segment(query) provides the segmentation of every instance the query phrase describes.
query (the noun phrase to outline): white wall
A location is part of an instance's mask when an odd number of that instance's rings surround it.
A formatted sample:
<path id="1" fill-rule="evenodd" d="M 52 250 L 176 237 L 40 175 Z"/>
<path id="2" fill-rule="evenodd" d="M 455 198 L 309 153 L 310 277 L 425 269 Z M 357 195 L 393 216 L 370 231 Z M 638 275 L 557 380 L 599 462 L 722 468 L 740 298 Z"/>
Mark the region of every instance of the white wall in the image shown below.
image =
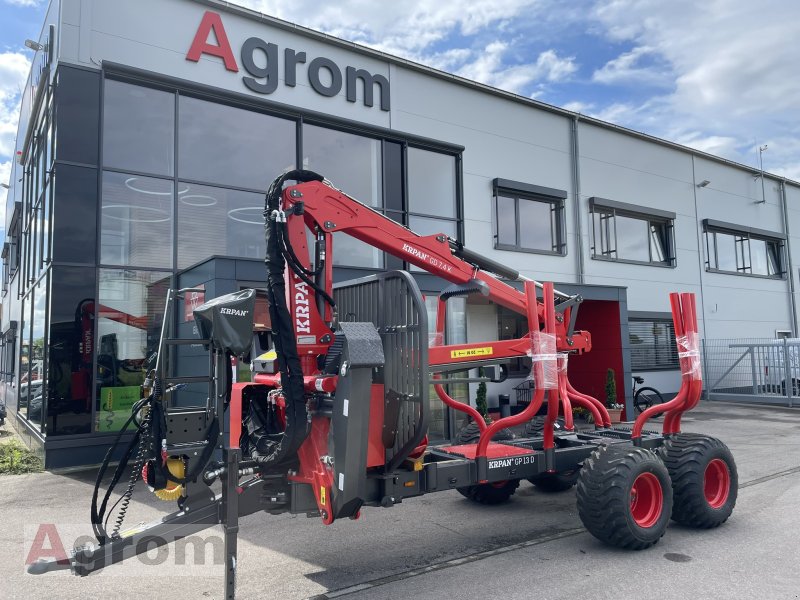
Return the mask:
<path id="1" fill-rule="evenodd" d="M 226 70 L 219 58 L 205 56 L 196 64 L 185 57 L 207 5 L 189 0 L 63 0 L 60 59 L 96 68 L 107 60 L 251 96 L 255 101 L 268 100 L 464 146 L 463 163 L 465 244 L 472 248 L 540 280 L 577 282 L 577 234 L 582 236 L 586 283 L 627 287 L 629 311 L 669 311 L 668 292 L 685 291 L 698 293 L 700 329 L 709 337 L 772 336 L 775 330 L 790 328 L 788 282 L 705 272 L 700 219 L 709 218 L 780 232 L 784 231 L 777 181 L 767 179 L 765 204 L 755 204 L 761 197 L 761 185 L 749 169 L 728 165 L 583 120 L 579 123 L 581 231 L 576 233 L 571 162 L 570 118 L 410 68 L 383 57 L 358 52 L 344 43 L 316 39 L 280 28 L 262 19 L 219 11 L 240 69 L 237 74 Z M 551 256 L 493 250 L 491 180 L 497 177 L 566 190 L 567 256 Z M 591 221 L 587 199 L 593 196 L 675 212 L 676 268 L 606 262 L 591 259 Z M 288 47 L 307 53 L 308 62 L 319 55 L 333 59 L 343 71 L 348 64 L 388 77 L 391 83 L 391 111 L 380 109 L 346 101 L 344 87 L 336 97 L 326 98 L 311 90 L 306 74 L 308 64 L 298 66 L 297 87 L 285 87 L 282 53 Z M 278 90 L 267 96 L 252 93 L 241 83 L 244 73 L 239 54 L 243 41 L 252 35 L 278 45 L 281 62 Z M 793 262 L 800 265 L 800 188 L 791 184 L 788 193 Z M 696 183 L 707 178 L 712 183 L 699 189 Z"/>

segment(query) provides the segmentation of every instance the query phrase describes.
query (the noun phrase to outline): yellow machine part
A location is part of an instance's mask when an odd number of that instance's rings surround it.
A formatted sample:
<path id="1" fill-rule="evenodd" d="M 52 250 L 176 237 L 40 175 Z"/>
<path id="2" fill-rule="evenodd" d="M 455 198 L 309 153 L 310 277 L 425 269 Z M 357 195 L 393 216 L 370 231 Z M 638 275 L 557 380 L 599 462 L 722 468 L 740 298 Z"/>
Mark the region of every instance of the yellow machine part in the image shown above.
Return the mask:
<path id="1" fill-rule="evenodd" d="M 154 490 L 155 496 L 161 500 L 168 501 L 177 500 L 183 494 L 184 486 L 168 480 L 166 487 L 162 489 Z M 185 476 L 185 464 L 183 458 L 167 458 L 167 468 L 170 474 L 177 478 L 181 478 Z"/>

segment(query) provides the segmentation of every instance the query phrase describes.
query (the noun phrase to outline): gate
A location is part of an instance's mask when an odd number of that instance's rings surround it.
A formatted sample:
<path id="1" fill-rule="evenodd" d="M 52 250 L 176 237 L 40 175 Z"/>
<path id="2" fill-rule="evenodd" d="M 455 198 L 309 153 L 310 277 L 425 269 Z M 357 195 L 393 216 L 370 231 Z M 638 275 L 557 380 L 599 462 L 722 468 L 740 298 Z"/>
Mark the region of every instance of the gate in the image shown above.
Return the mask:
<path id="1" fill-rule="evenodd" d="M 704 371 L 707 395 L 710 400 L 718 400 L 765 403 L 792 406 L 800 394 L 800 338 L 784 339 L 740 339 L 707 339 L 703 341 Z"/>

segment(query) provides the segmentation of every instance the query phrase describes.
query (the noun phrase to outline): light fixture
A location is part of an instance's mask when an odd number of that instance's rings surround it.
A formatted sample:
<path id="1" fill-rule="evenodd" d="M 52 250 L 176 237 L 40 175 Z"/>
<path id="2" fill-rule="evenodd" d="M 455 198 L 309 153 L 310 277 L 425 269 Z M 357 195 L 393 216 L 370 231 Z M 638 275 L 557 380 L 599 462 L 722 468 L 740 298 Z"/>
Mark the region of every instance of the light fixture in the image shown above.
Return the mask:
<path id="1" fill-rule="evenodd" d="M 104 218 L 126 222 L 149 223 L 151 224 L 167 222 L 171 220 L 171 215 L 164 209 L 154 207 L 140 206 L 121 204 L 110 204 L 102 207 Z M 127 210 L 130 214 L 124 214 Z"/>
<path id="2" fill-rule="evenodd" d="M 209 207 L 217 204 L 217 199 L 211 196 L 199 194 L 188 194 L 180 196 L 179 197 L 180 202 L 188 206 L 195 207 Z"/>
<path id="3" fill-rule="evenodd" d="M 162 196 L 172 196 L 172 190 L 163 192 L 148 190 L 140 187 L 134 186 L 133 182 L 139 181 L 140 177 L 131 177 L 126 179 L 124 183 L 126 187 L 132 191 L 147 195 Z M 178 191 L 178 195 L 185 194 L 190 190 L 188 186 L 184 189 Z"/>
<path id="4" fill-rule="evenodd" d="M 712 181 L 706 179 L 696 185 L 699 188 L 703 188 L 709 185 L 711 182 Z"/>
<path id="5" fill-rule="evenodd" d="M 245 224 L 264 225 L 263 208 L 255 206 L 257 207 L 244 207 L 233 209 L 228 212 L 228 217 L 233 220 Z M 252 215 L 253 212 L 257 213 L 254 216 L 256 220 L 249 219 L 246 217 Z"/>
<path id="6" fill-rule="evenodd" d="M 25 46 L 37 52 L 43 50 L 47 49 L 47 46 L 30 39 L 25 39 Z"/>
<path id="7" fill-rule="evenodd" d="M 762 198 L 760 201 L 756 201 L 753 203 L 760 204 L 765 204 L 766 201 L 765 194 L 764 171 L 763 166 L 763 152 L 768 149 L 768 144 L 763 145 L 758 147 L 759 157 L 759 168 L 760 172 L 758 175 L 761 179 L 762 194 Z"/>

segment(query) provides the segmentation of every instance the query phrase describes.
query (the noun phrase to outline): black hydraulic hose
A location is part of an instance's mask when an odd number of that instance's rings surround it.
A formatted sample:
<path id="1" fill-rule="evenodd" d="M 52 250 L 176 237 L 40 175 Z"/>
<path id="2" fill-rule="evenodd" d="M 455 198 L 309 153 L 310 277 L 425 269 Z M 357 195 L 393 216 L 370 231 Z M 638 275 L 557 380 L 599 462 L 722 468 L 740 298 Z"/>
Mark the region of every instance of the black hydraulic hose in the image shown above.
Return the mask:
<path id="1" fill-rule="evenodd" d="M 287 228 L 285 223 L 281 223 L 280 231 L 282 238 L 283 245 L 288 256 L 284 255 L 288 262 L 291 262 L 296 268 L 295 273 L 298 269 L 309 277 L 313 277 L 318 275 L 322 272 L 323 266 L 322 262 L 312 270 L 305 268 L 295 253 L 293 247 L 287 234 Z"/>
<path id="2" fill-rule="evenodd" d="M 306 273 L 310 273 L 317 274 L 308 271 L 299 263 L 297 258 L 293 251 L 285 229 L 285 224 L 279 224 L 277 230 L 282 242 L 286 249 L 282 253 L 287 263 L 294 273 L 304 282 L 308 285 L 319 295 L 334 309 L 336 305 L 334 300 L 329 294 L 306 275 Z"/>
<path id="3" fill-rule="evenodd" d="M 120 479 L 133 453 L 134 449 L 141 440 L 142 429 L 140 425 L 136 424 L 136 432 L 126 448 L 109 485 L 105 493 L 99 509 L 97 505 L 100 487 L 112 457 L 122 438 L 143 408 L 152 402 L 153 393 L 147 398 L 139 401 L 133 408 L 131 414 L 118 433 L 106 454 L 97 475 L 93 492 L 90 511 L 90 517 L 94 533 L 100 545 L 105 543 L 108 537 L 104 524 L 104 519 L 108 502 L 113 491 Z"/>
<path id="4" fill-rule="evenodd" d="M 288 253 L 282 240 L 281 228 L 271 214 L 278 209 L 283 186 L 286 181 L 324 181 L 322 176 L 311 171 L 295 170 L 283 174 L 272 182 L 266 195 L 264 212 L 266 245 L 267 290 L 271 322 L 283 393 L 286 399 L 286 427 L 283 435 L 277 440 L 271 441 L 259 452 L 253 452 L 251 457 L 263 466 L 276 465 L 294 456 L 307 435 L 308 429 L 303 374 L 297 349 L 293 323 L 286 301 L 286 289 L 284 275 L 287 262 L 291 265 L 293 261 L 285 259 Z M 308 283 L 306 275 L 293 268 L 300 278 Z"/>

